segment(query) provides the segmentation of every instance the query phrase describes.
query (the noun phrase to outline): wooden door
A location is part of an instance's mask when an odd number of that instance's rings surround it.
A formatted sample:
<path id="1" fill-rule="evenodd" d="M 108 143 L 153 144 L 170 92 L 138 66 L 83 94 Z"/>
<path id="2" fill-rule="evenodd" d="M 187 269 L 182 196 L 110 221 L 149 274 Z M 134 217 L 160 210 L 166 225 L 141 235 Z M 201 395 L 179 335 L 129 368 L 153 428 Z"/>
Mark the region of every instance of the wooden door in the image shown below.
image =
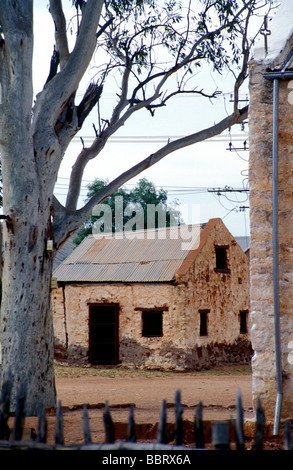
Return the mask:
<path id="1" fill-rule="evenodd" d="M 119 357 L 118 330 L 118 320 L 119 304 L 94 304 L 89 306 L 89 362 L 93 364 L 114 364 L 118 363 Z"/>

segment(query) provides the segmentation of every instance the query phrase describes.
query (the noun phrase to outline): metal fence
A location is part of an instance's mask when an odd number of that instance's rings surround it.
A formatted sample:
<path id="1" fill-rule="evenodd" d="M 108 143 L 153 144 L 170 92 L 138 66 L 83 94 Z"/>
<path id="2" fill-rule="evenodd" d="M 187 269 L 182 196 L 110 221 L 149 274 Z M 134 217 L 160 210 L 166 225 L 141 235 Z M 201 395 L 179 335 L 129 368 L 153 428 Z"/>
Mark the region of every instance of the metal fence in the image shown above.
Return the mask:
<path id="1" fill-rule="evenodd" d="M 118 450 L 157 450 L 161 451 L 196 450 L 204 450 L 206 446 L 206 441 L 203 417 L 203 402 L 198 403 L 195 411 L 193 425 L 193 443 L 187 447 L 183 443 L 183 407 L 181 403 L 181 390 L 176 391 L 174 400 L 175 418 L 174 431 L 171 444 L 168 432 L 167 417 L 167 405 L 165 400 L 162 401 L 158 424 L 158 429 L 156 442 L 149 443 L 145 442 L 137 442 L 135 417 L 134 416 L 134 405 L 130 406 L 128 421 L 128 430 L 124 440 L 115 441 L 115 424 L 112 419 L 108 402 L 106 400 L 103 416 L 105 435 L 105 443 L 92 442 L 90 423 L 87 406 L 83 405 L 82 415 L 83 435 L 83 444 L 65 444 L 64 438 L 63 415 L 62 405 L 59 400 L 55 414 L 55 444 L 47 444 L 47 420 L 45 407 L 40 406 L 38 417 L 38 424 L 35 437 L 28 440 L 23 440 L 23 433 L 25 421 L 25 406 L 26 394 L 25 387 L 21 386 L 18 394 L 15 413 L 10 413 L 10 397 L 12 386 L 11 379 L 7 379 L 2 385 L 0 408 L 0 450 L 6 449 L 17 450 L 25 449 L 52 450 L 64 449 L 117 451 Z M 245 451 L 244 421 L 241 392 L 237 390 L 235 408 L 236 412 L 234 419 L 212 422 L 212 443 L 213 449 L 229 450 L 234 449 L 240 451 Z M 255 433 L 252 449 L 258 451 L 263 450 L 265 426 L 265 414 L 259 399 L 255 415 Z M 291 439 L 291 427 L 288 419 L 284 427 L 284 437 L 283 450 L 292 450 Z M 8 419 L 14 415 L 14 424 L 11 430 L 8 424 Z M 234 438 L 232 447 L 230 434 L 232 424 Z"/>

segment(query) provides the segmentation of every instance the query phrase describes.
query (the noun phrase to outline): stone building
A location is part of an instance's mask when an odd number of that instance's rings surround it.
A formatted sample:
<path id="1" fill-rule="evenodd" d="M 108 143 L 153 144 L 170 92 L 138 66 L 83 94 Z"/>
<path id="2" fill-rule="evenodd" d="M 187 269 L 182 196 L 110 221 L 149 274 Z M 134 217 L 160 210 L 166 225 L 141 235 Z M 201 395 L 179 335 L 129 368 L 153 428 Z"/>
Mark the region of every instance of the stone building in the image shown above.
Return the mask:
<path id="1" fill-rule="evenodd" d="M 267 32 L 267 43 L 259 42 L 255 50 L 255 56 L 250 66 L 250 105 L 249 109 L 250 159 L 250 213 L 251 227 L 250 260 L 252 343 L 254 354 L 252 362 L 253 378 L 253 396 L 254 404 L 260 396 L 267 418 L 275 417 L 275 433 L 278 433 L 280 417 L 293 417 L 293 362 L 292 358 L 293 338 L 293 154 L 293 59 L 293 1 L 284 0 L 270 24 Z"/>
<path id="2" fill-rule="evenodd" d="M 196 369 L 229 362 L 247 362 L 251 359 L 249 301 L 249 260 L 243 251 L 220 219 L 212 219 L 207 223 L 197 227 L 196 238 L 187 250 L 186 241 L 190 226 L 180 227 L 180 235 L 177 228 L 153 230 L 134 235 L 121 237 L 94 235 L 86 238 L 57 269 L 54 274 L 58 281 L 58 287 L 52 291 L 52 296 L 56 353 L 61 357 L 94 364 L 119 364 L 146 368 L 183 369 Z"/>

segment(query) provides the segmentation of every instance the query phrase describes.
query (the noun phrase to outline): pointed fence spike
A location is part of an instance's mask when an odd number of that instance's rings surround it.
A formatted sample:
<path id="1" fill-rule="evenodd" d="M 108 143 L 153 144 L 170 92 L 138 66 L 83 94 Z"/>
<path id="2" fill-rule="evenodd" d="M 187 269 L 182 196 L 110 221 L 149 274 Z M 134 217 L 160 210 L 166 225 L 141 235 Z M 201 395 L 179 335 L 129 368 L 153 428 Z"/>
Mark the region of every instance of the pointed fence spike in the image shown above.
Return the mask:
<path id="1" fill-rule="evenodd" d="M 234 423 L 233 421 L 234 426 L 236 445 L 236 449 L 240 451 L 245 449 L 244 432 L 244 425 L 243 412 L 242 401 L 242 397 L 240 389 L 238 389 L 236 395 L 236 419 Z"/>
<path id="2" fill-rule="evenodd" d="M 183 412 L 183 408 L 181 402 L 181 391 L 177 390 L 175 394 L 175 445 L 182 445 L 183 437 L 183 422 L 182 418 Z"/>
<path id="3" fill-rule="evenodd" d="M 129 413 L 128 428 L 128 432 L 127 441 L 132 442 L 136 442 L 136 426 L 134 416 L 134 404 L 132 403 L 130 407 Z"/>
<path id="4" fill-rule="evenodd" d="M 44 407 L 41 405 L 39 406 L 38 421 L 37 440 L 37 442 L 42 443 L 46 443 L 47 439 L 47 421 Z"/>
<path id="5" fill-rule="evenodd" d="M 89 444 L 92 442 L 91 437 L 90 426 L 89 421 L 89 417 L 87 408 L 86 404 L 83 405 L 83 409 L 82 420 L 83 424 L 84 440 L 85 444 Z"/>
<path id="6" fill-rule="evenodd" d="M 167 409 L 166 402 L 165 398 L 162 402 L 159 419 L 158 431 L 157 442 L 162 444 L 167 443 L 167 425 L 166 421 L 167 417 L 167 414 L 166 407 Z"/>
<path id="7" fill-rule="evenodd" d="M 229 450 L 230 448 L 229 435 L 229 421 L 216 421 L 212 423 L 212 442 L 214 446 L 215 450 Z"/>
<path id="8" fill-rule="evenodd" d="M 1 402 L 3 402 L 8 394 L 10 397 L 10 395 L 13 383 L 13 379 L 11 371 L 11 370 L 10 366 L 5 373 L 4 375 L 2 388 L 1 393 Z"/>
<path id="9" fill-rule="evenodd" d="M 20 385 L 20 386 L 17 397 L 16 405 L 16 409 L 14 425 L 13 434 L 13 439 L 16 441 L 20 441 L 22 438 L 24 421 L 25 413 L 25 409 L 26 389 L 26 385 L 23 381 Z"/>
<path id="10" fill-rule="evenodd" d="M 258 397 L 257 403 L 256 414 L 256 419 L 255 438 L 255 442 L 254 446 L 257 451 L 263 450 L 263 444 L 265 425 L 265 414 L 263 409 L 262 406 L 260 398 Z"/>
<path id="11" fill-rule="evenodd" d="M 115 435 L 113 422 L 112 419 L 109 408 L 108 401 L 106 401 L 105 404 L 105 410 L 103 416 L 105 429 L 105 433 L 106 443 L 114 443 L 114 435 Z"/>
<path id="12" fill-rule="evenodd" d="M 204 425 L 203 422 L 203 403 L 199 402 L 195 412 L 194 421 L 194 430 L 195 444 L 196 448 L 199 448 L 203 449 L 205 446 Z"/>
<path id="13" fill-rule="evenodd" d="M 0 408 L 0 440 L 8 440 L 10 436 L 11 431 L 8 425 L 9 412 L 10 404 L 10 397 L 13 383 L 12 378 L 11 369 L 9 368 L 5 373 L 2 387 L 1 391 Z"/>
<path id="14" fill-rule="evenodd" d="M 291 431 L 291 427 L 290 420 L 285 420 L 284 427 L 284 449 L 287 450 L 292 450 L 292 446 Z"/>
<path id="15" fill-rule="evenodd" d="M 63 413 L 60 399 L 57 406 L 56 414 L 55 429 L 55 443 L 59 445 L 64 445 L 63 425 Z"/>

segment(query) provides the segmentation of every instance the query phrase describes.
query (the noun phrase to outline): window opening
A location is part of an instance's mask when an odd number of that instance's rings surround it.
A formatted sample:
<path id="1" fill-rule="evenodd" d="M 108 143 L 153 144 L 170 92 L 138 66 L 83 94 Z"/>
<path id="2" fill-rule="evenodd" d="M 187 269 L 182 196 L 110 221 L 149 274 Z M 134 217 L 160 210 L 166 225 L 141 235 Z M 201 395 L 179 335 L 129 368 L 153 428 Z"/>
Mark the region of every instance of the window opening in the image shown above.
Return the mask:
<path id="1" fill-rule="evenodd" d="M 240 311 L 240 333 L 242 334 L 246 334 L 248 331 L 247 327 L 247 323 L 248 311 L 246 310 L 244 311 Z"/>
<path id="2" fill-rule="evenodd" d="M 208 334 L 208 316 L 209 310 L 201 310 L 199 311 L 200 317 L 200 336 L 207 336 Z"/>
<path id="3" fill-rule="evenodd" d="M 216 265 L 215 270 L 216 271 L 229 273 L 230 271 L 228 267 L 228 259 L 227 254 L 228 246 L 215 246 Z"/>
<path id="4" fill-rule="evenodd" d="M 159 336 L 163 336 L 163 315 L 162 311 L 153 310 L 151 311 L 142 311 L 142 336 L 150 337 Z"/>
<path id="5" fill-rule="evenodd" d="M 226 248 L 218 247 L 215 248 L 216 256 L 216 269 L 227 269 L 227 259 Z"/>

